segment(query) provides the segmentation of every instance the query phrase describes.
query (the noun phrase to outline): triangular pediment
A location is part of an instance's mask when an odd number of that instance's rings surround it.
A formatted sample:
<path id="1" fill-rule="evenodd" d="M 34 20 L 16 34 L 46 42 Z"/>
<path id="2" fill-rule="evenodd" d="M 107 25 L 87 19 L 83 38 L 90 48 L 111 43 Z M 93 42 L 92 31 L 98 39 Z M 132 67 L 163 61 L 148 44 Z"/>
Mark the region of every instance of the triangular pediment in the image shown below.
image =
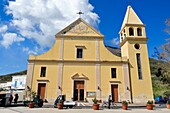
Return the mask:
<path id="1" fill-rule="evenodd" d="M 103 37 L 103 35 L 96 30 L 82 19 L 80 18 L 74 22 L 62 30 L 58 33 L 57 34 L 56 36 L 64 36 L 62 35 L 67 36 L 90 36 Z"/>
<path id="2" fill-rule="evenodd" d="M 77 73 L 75 74 L 70 78 L 75 79 L 88 79 L 88 77 L 87 77 L 83 74 L 79 74 Z"/>

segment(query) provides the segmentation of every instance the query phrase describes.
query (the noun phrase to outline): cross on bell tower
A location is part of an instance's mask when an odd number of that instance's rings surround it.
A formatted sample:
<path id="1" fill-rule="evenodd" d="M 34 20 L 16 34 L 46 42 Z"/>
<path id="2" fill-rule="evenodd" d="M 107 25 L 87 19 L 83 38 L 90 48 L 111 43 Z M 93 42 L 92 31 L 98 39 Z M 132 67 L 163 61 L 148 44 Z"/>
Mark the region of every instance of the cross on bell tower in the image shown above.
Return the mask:
<path id="1" fill-rule="evenodd" d="M 80 17 L 81 19 L 81 15 L 84 14 L 81 10 L 77 13 Z"/>

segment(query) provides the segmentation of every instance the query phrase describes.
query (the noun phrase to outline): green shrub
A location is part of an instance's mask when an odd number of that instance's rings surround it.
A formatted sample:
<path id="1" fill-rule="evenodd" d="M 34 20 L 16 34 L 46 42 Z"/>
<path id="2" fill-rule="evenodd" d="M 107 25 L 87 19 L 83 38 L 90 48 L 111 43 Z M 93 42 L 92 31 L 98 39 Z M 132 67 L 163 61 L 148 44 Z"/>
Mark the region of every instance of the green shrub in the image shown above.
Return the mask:
<path id="1" fill-rule="evenodd" d="M 98 100 L 97 101 L 96 96 L 93 100 L 92 98 L 93 103 L 96 104 L 97 104 Z"/>
<path id="2" fill-rule="evenodd" d="M 147 104 L 153 104 L 153 101 L 152 100 L 148 100 Z"/>
<path id="3" fill-rule="evenodd" d="M 169 101 L 168 99 L 167 104 L 170 104 L 170 100 Z"/>
<path id="4" fill-rule="evenodd" d="M 122 101 L 122 104 L 127 105 L 128 105 L 128 102 L 126 101 Z"/>
<path id="5" fill-rule="evenodd" d="M 61 100 L 58 100 L 58 103 L 63 103 L 63 100 L 59 99 Z"/>
<path id="6" fill-rule="evenodd" d="M 169 97 L 170 95 L 170 91 L 165 91 L 164 94 L 165 96 Z"/>

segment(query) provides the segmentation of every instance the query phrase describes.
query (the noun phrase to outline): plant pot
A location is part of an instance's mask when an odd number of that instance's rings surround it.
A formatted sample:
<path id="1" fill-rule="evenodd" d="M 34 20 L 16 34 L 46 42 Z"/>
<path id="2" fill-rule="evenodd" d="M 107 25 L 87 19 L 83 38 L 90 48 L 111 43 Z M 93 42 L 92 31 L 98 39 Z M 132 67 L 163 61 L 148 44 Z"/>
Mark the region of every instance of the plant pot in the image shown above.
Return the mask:
<path id="1" fill-rule="evenodd" d="M 153 104 L 148 104 L 146 105 L 148 110 L 153 110 Z"/>
<path id="2" fill-rule="evenodd" d="M 123 110 L 127 110 L 128 106 L 129 105 L 123 104 L 122 103 L 122 108 Z"/>
<path id="3" fill-rule="evenodd" d="M 31 101 L 28 105 L 29 108 L 34 108 L 34 103 L 32 102 Z"/>
<path id="4" fill-rule="evenodd" d="M 93 104 L 93 109 L 95 110 L 99 110 L 99 104 Z"/>
<path id="5" fill-rule="evenodd" d="M 168 110 L 169 108 L 170 110 L 170 104 L 166 104 Z"/>
<path id="6" fill-rule="evenodd" d="M 63 103 L 57 103 L 57 108 L 59 109 L 63 109 Z"/>

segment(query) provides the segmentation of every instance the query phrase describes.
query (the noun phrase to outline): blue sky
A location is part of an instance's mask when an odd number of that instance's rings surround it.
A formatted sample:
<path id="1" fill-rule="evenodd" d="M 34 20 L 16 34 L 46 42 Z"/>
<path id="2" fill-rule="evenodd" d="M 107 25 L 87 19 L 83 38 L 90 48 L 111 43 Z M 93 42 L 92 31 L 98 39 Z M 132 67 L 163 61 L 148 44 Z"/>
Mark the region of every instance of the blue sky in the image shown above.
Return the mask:
<path id="1" fill-rule="evenodd" d="M 59 31 L 69 24 L 74 21 L 78 18 L 77 12 L 80 10 L 85 14 L 81 17 L 101 32 L 105 37 L 104 41 L 106 45 L 115 46 L 119 40 L 119 32 L 128 4 L 128 0 L 28 0 L 11 0 L 10 2 L 7 0 L 1 0 L 0 3 L 0 67 L 0 75 L 21 71 L 27 69 L 27 59 L 29 58 L 29 54 L 40 54 L 47 51 L 55 42 L 54 35 Z M 170 5 L 170 0 L 131 0 L 131 5 L 132 7 L 144 24 L 146 24 L 146 29 L 147 37 L 149 38 L 148 45 L 149 56 L 151 57 L 154 52 L 154 47 L 158 47 L 162 44 L 165 43 L 165 39 L 169 37 L 169 35 L 163 31 L 166 27 L 165 20 L 170 17 L 169 9 L 170 10 L 169 3 Z"/>

